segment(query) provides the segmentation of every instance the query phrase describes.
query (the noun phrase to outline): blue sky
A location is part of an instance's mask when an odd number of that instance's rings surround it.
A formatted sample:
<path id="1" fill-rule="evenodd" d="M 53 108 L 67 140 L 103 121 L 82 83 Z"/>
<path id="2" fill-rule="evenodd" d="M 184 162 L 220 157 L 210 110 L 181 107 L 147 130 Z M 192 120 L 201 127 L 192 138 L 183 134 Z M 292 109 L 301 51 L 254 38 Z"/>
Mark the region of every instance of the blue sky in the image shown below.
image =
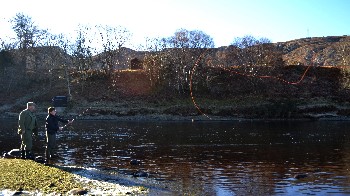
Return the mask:
<path id="1" fill-rule="evenodd" d="M 67 34 L 74 33 L 79 24 L 95 26 L 97 25 L 123 26 L 132 33 L 130 47 L 134 48 L 139 44 L 143 44 L 146 37 L 171 37 L 177 29 L 184 28 L 188 30 L 200 30 L 211 36 L 214 40 L 216 47 L 228 45 L 237 37 L 241 37 L 245 35 L 252 35 L 258 38 L 266 37 L 275 42 L 281 42 L 310 36 L 310 37 L 350 35 L 350 0 L 344 0 L 96 0 L 62 0 L 58 1 L 46 0 L 12 0 L 0 2 L 0 37 L 10 36 L 11 28 L 7 21 L 20 12 L 32 17 L 32 19 L 40 28 L 44 28 L 55 34 L 62 33 Z"/>

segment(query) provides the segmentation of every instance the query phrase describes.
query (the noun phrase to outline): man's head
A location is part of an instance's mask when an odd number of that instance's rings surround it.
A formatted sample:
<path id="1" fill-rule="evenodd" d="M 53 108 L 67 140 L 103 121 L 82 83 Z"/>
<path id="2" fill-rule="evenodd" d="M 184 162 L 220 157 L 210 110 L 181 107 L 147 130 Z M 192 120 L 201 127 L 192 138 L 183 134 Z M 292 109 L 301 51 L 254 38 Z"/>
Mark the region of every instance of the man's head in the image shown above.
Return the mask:
<path id="1" fill-rule="evenodd" d="M 34 112 L 36 108 L 36 104 L 33 102 L 28 102 L 27 105 L 27 109 L 31 111 L 32 112 Z"/>
<path id="2" fill-rule="evenodd" d="M 54 107 L 49 107 L 48 109 L 48 113 L 54 115 L 56 114 L 56 111 Z"/>

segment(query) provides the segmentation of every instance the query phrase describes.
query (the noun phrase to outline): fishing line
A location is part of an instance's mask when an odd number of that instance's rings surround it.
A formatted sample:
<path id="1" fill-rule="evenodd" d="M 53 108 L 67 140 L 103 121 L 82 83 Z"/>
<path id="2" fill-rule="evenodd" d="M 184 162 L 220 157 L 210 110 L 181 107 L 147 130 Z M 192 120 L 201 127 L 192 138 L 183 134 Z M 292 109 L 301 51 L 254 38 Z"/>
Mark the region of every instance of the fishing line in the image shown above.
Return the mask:
<path id="1" fill-rule="evenodd" d="M 303 81 L 306 75 L 306 74 L 313 65 L 308 65 L 307 67 L 301 76 L 300 79 L 294 82 L 288 81 L 282 78 L 268 75 L 261 75 L 247 74 L 236 71 L 231 70 L 226 68 L 222 66 L 217 66 L 220 68 L 226 71 L 228 71 L 235 74 L 240 75 L 247 77 L 251 77 L 267 79 L 268 78 L 278 80 L 278 81 L 286 83 L 290 85 L 296 85 Z"/>
<path id="2" fill-rule="evenodd" d="M 82 112 L 80 112 L 77 116 L 76 114 L 74 118 L 73 116 L 72 122 L 64 125 L 62 129 L 63 129 L 69 125 L 73 123 L 73 121 L 84 115 L 87 111 L 92 110 L 90 109 L 94 106 L 91 106 L 89 107 Z M 99 101 L 94 103 L 95 105 L 100 102 L 101 102 L 102 99 L 100 100 Z"/>
<path id="3" fill-rule="evenodd" d="M 190 73 L 190 93 L 191 99 L 194 105 L 198 111 L 199 113 L 203 115 L 209 119 L 211 119 L 208 115 L 203 112 L 197 104 L 193 93 L 193 76 L 200 60 L 201 60 L 203 56 L 208 49 L 204 50 L 206 51 L 203 51 L 197 59 Z"/>

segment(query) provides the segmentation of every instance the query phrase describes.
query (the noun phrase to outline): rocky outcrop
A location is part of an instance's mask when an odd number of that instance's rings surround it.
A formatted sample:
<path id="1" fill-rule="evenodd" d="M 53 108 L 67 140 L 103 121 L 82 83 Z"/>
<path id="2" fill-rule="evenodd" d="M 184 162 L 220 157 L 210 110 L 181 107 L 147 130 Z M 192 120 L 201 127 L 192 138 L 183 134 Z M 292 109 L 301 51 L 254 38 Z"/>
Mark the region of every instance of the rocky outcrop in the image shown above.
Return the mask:
<path id="1" fill-rule="evenodd" d="M 286 65 L 303 65 L 326 66 L 348 66 L 350 62 L 350 36 L 330 36 L 328 37 L 322 37 L 306 38 L 289 41 L 274 44 L 283 52 L 283 59 Z"/>

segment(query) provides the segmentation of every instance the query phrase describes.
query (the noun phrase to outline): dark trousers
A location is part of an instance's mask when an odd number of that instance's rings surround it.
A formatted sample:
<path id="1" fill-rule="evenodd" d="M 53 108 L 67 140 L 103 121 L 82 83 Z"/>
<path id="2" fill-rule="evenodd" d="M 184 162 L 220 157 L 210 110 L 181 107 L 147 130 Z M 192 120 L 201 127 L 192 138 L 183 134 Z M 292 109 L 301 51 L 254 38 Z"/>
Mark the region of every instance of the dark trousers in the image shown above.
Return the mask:
<path id="1" fill-rule="evenodd" d="M 46 133 L 46 138 L 47 144 L 46 148 L 45 153 L 46 158 L 48 159 L 54 156 L 56 151 L 56 134 L 49 134 L 47 131 Z"/>

